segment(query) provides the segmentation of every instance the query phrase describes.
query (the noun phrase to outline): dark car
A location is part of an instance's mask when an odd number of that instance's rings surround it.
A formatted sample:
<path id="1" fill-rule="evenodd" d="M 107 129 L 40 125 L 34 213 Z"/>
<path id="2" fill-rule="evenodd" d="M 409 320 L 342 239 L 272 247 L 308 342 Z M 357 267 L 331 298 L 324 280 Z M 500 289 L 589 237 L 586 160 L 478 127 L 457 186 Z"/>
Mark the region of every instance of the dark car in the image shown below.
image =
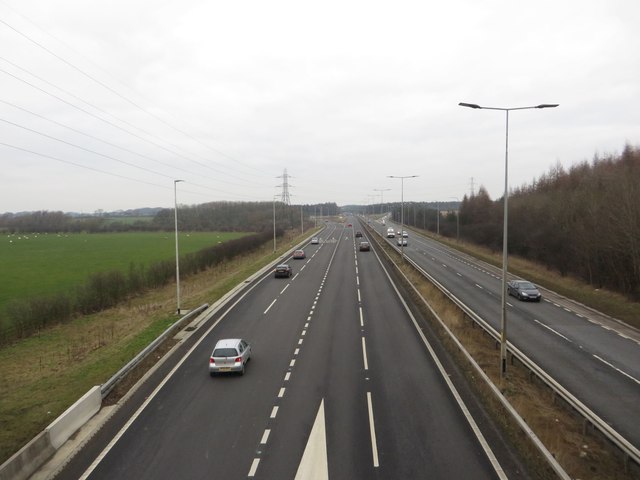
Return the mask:
<path id="1" fill-rule="evenodd" d="M 275 278 L 284 277 L 290 277 L 292 273 L 292 270 L 290 266 L 286 264 L 281 264 L 276 266 L 275 271 L 274 269 Z"/>
<path id="2" fill-rule="evenodd" d="M 527 301 L 532 301 L 539 302 L 541 299 L 541 294 L 534 284 L 528 281 L 522 280 L 512 280 L 507 283 L 507 291 L 508 295 L 512 295 L 516 297 L 520 300 Z"/>
<path id="3" fill-rule="evenodd" d="M 364 241 L 359 243 L 359 251 L 370 251 L 370 246 L 369 242 Z"/>
<path id="4" fill-rule="evenodd" d="M 361 238 L 363 236 L 361 231 L 356 231 L 355 236 L 357 238 Z"/>

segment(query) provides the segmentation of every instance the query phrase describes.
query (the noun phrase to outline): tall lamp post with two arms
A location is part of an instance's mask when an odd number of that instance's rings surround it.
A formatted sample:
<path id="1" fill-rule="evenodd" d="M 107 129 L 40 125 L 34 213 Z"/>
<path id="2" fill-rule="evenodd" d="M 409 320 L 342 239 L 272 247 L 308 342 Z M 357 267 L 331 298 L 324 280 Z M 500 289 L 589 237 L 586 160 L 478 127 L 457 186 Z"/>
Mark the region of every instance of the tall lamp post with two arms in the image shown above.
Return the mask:
<path id="1" fill-rule="evenodd" d="M 508 150 L 509 128 L 509 112 L 516 110 L 555 108 L 560 104 L 541 104 L 533 106 L 507 108 L 501 107 L 488 107 L 470 103 L 460 102 L 459 106 L 475 109 L 480 109 L 504 111 L 506 115 L 505 140 L 505 164 L 504 185 L 503 238 L 502 280 L 501 323 L 500 355 L 501 359 L 501 375 L 503 378 L 506 374 L 507 356 L 507 321 L 506 308 L 507 272 L 508 250 L 507 246 L 508 234 Z"/>
<path id="2" fill-rule="evenodd" d="M 178 231 L 177 200 L 177 183 L 185 181 L 179 179 L 174 181 L 174 211 L 175 233 L 176 260 L 176 285 L 177 307 L 177 314 L 180 315 L 181 313 L 180 296 L 180 286 L 179 263 L 179 248 Z"/>

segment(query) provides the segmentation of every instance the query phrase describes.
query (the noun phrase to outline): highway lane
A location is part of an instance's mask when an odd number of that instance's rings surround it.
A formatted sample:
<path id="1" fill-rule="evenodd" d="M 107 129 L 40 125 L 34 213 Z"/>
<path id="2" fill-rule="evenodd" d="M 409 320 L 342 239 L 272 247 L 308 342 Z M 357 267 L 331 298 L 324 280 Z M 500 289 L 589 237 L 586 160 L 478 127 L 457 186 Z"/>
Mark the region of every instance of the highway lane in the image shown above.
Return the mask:
<path id="1" fill-rule="evenodd" d="M 308 259 L 291 262 L 297 275 L 289 279 L 264 278 L 197 342 L 177 366 L 95 459 L 85 459 L 84 478 L 230 478 L 294 478 L 307 452 L 312 430 L 325 431 L 324 447 L 327 478 L 423 478 L 426 472 L 430 478 L 498 478 L 493 468 L 427 353 L 398 297 L 392 291 L 373 252 L 356 253 L 352 229 L 325 230 L 323 244 L 306 248 Z M 208 357 L 217 338 L 240 336 L 250 339 L 255 353 L 244 376 L 210 378 L 207 371 Z M 58 478 L 79 478 L 73 471 L 66 471 Z"/>
<path id="2" fill-rule="evenodd" d="M 270 436 L 256 471 L 256 478 L 298 478 L 299 460 L 307 450 L 309 433 L 317 424 L 318 413 L 322 411 L 326 444 L 326 477 L 331 479 L 446 478 L 499 478 L 425 349 L 400 300 L 393 290 L 373 252 L 357 252 L 352 238 L 344 238 L 339 244 L 331 266 L 317 292 L 318 301 L 300 337 L 304 342 L 288 377 L 287 387 L 270 430 Z"/>
<path id="3" fill-rule="evenodd" d="M 635 445 L 640 447 L 640 430 L 631 419 L 636 418 L 640 401 L 640 346 L 635 339 L 619 334 L 598 320 L 598 314 L 561 299 L 549 292 L 543 291 L 543 301 L 539 303 L 521 302 L 511 296 L 508 300 L 508 339 L 535 361 L 558 381 Z M 411 232 L 405 253 L 496 329 L 500 331 L 501 271 L 446 247 L 430 239 Z M 371 222 L 380 233 L 388 227 Z"/>

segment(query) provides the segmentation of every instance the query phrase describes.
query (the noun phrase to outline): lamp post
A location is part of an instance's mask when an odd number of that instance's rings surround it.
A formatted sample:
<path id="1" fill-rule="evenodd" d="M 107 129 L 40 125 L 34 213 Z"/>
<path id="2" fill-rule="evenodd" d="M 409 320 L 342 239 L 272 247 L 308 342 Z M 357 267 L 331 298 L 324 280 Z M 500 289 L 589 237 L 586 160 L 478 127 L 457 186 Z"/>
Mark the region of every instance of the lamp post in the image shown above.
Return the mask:
<path id="1" fill-rule="evenodd" d="M 515 110 L 554 108 L 560 104 L 541 104 L 534 106 L 506 108 L 500 107 L 487 107 L 476 104 L 466 103 L 460 102 L 459 106 L 477 109 L 497 110 L 504 111 L 506 115 L 505 138 L 505 157 L 504 190 L 503 225 L 503 250 L 502 269 L 501 322 L 501 346 L 500 350 L 501 362 L 501 375 L 503 378 L 506 374 L 507 356 L 507 324 L 506 303 L 508 248 L 507 249 L 508 231 L 508 143 L 509 121 L 509 112 Z"/>
<path id="2" fill-rule="evenodd" d="M 174 180 L 174 210 L 175 232 L 176 263 L 176 284 L 177 306 L 177 313 L 179 316 L 181 312 L 180 303 L 180 287 L 179 264 L 179 249 L 178 228 L 177 205 L 177 183 L 185 181 L 183 180 Z"/>
<path id="3" fill-rule="evenodd" d="M 401 232 L 400 237 L 401 255 L 401 259 L 404 259 L 404 252 L 403 248 L 404 246 L 404 239 L 403 235 L 404 229 L 404 215 L 403 217 L 404 212 L 403 189 L 404 178 L 414 178 L 419 176 L 417 175 L 411 175 L 409 176 L 388 176 L 388 178 L 397 178 L 401 179 Z"/>
<path id="4" fill-rule="evenodd" d="M 380 214 L 384 213 L 383 212 L 383 194 L 384 193 L 382 192 L 392 190 L 388 188 L 386 189 L 372 189 L 375 191 L 379 191 L 381 196 L 381 201 Z"/>
<path id="5" fill-rule="evenodd" d="M 371 211 L 369 215 L 371 215 L 375 214 L 375 210 L 374 205 L 376 197 L 376 195 L 374 194 L 369 194 L 367 195 L 368 201 L 368 203 L 371 203 Z"/>
<path id="6" fill-rule="evenodd" d="M 273 199 L 273 251 L 275 254 L 276 250 L 276 231 L 275 212 L 275 203 L 277 196 L 274 196 Z"/>

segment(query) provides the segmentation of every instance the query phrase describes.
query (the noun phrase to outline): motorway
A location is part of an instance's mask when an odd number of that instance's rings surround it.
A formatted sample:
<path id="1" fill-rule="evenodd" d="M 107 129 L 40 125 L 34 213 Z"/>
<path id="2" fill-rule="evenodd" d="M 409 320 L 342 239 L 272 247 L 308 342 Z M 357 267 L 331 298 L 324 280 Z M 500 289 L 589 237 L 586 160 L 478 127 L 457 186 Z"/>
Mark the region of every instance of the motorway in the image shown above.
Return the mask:
<path id="1" fill-rule="evenodd" d="M 508 478 L 496 457 L 504 459 L 506 446 L 494 441 L 495 435 L 484 436 L 450 385 L 449 374 L 443 372 L 375 252 L 358 252 L 352 228 L 329 223 L 320 235 L 320 245 L 305 245 L 306 260 L 289 260 L 295 274 L 290 279 L 275 279 L 271 273 L 256 281 L 229 308 L 202 327 L 184 344 L 184 351 L 152 376 L 120 409 L 56 478 L 219 479 L 261 478 L 266 479 L 370 479 L 419 478 L 440 479 L 463 478 L 485 479 Z M 251 343 L 253 354 L 244 375 L 209 377 L 208 358 L 217 338 L 243 337 Z M 518 469 L 517 478 L 528 478 Z"/>
<path id="2" fill-rule="evenodd" d="M 636 447 L 640 449 L 640 425 L 637 420 L 640 409 L 640 334 L 599 313 L 542 288 L 543 300 L 539 303 L 522 302 L 513 297 L 507 297 L 508 340 L 533 360 L 563 386 L 602 418 Z M 404 247 L 404 254 L 415 262 L 494 328 L 500 332 L 502 271 L 447 247 L 440 243 L 411 231 L 407 247 Z M 388 221 L 384 224 L 373 220 L 370 225 L 384 238 L 390 225 L 399 230 L 399 225 Z M 387 239 L 396 247 L 396 239 Z"/>

